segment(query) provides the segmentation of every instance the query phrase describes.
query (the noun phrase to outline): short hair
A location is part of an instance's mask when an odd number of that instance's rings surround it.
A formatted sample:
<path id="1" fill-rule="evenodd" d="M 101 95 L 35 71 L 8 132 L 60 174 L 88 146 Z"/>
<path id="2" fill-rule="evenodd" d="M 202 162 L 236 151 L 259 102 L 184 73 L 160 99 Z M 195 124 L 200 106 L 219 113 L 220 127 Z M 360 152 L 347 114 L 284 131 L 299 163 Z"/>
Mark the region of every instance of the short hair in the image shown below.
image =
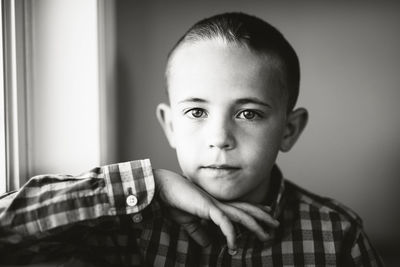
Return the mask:
<path id="1" fill-rule="evenodd" d="M 282 34 L 273 26 L 258 17 L 238 12 L 225 13 L 206 18 L 196 23 L 181 37 L 168 54 L 166 71 L 165 76 L 168 90 L 168 77 L 170 69 L 170 62 L 173 55 L 181 45 L 188 43 L 194 43 L 200 41 L 221 39 L 228 43 L 232 43 L 247 46 L 251 51 L 278 58 L 285 81 L 283 81 L 287 88 L 288 100 L 288 113 L 294 108 L 299 94 L 300 70 L 298 56 L 292 47 Z"/>

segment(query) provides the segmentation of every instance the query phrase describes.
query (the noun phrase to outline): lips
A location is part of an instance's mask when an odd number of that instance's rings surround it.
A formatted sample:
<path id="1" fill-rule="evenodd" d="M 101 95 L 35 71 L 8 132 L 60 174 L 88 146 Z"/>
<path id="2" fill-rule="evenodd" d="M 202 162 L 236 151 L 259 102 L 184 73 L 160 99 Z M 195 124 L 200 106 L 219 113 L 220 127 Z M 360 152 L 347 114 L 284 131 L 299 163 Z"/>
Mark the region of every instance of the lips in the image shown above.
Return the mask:
<path id="1" fill-rule="evenodd" d="M 207 174 L 212 176 L 213 177 L 217 178 L 218 177 L 228 177 L 234 174 L 241 169 L 240 167 L 231 165 L 221 164 L 214 164 L 210 165 L 202 166 L 201 169 L 203 171 Z"/>
<path id="2" fill-rule="evenodd" d="M 210 169 L 223 170 L 236 170 L 240 169 L 240 167 L 224 164 L 219 165 L 215 164 L 213 164 L 211 165 L 203 166 L 202 168 Z"/>

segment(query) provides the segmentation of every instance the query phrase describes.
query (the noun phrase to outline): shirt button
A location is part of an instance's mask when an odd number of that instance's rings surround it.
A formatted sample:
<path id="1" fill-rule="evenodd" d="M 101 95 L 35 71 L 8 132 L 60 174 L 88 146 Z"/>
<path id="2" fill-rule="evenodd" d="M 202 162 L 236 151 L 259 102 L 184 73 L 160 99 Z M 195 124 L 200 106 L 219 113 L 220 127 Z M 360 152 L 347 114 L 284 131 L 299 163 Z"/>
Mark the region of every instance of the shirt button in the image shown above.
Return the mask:
<path id="1" fill-rule="evenodd" d="M 138 202 L 137 197 L 133 195 L 129 195 L 126 199 L 126 201 L 127 205 L 131 207 L 136 206 L 137 202 Z"/>
<path id="2" fill-rule="evenodd" d="M 236 255 L 238 251 L 233 249 L 228 249 L 228 254 L 232 256 Z"/>
<path id="3" fill-rule="evenodd" d="M 138 223 L 142 221 L 143 219 L 142 215 L 139 213 L 134 215 L 133 214 L 132 219 L 134 223 Z"/>

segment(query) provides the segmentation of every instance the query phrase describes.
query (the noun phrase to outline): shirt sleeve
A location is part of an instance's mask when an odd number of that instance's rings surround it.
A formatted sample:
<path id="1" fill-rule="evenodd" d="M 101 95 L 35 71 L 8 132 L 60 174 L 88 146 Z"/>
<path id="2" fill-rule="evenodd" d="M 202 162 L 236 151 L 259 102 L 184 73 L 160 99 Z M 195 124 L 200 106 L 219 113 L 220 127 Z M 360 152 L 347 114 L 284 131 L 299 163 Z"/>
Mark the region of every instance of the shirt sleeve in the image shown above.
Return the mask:
<path id="1" fill-rule="evenodd" d="M 147 159 L 116 164 L 95 168 L 79 176 L 63 175 L 42 175 L 31 178 L 21 189 L 0 198 L 0 247 L 9 244 L 16 244 L 28 238 L 38 237 L 53 229 L 85 221 L 92 221 L 99 218 L 110 216 L 118 216 L 138 213 L 145 209 L 152 201 L 155 191 L 155 185 L 150 160 Z"/>

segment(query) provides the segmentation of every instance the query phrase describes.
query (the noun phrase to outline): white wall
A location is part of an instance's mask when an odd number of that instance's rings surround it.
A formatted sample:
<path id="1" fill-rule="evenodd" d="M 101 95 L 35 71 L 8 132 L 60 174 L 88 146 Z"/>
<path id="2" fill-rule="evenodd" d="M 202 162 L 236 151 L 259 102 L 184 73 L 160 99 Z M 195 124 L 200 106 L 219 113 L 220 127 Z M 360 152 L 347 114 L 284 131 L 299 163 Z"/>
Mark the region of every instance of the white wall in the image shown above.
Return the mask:
<path id="1" fill-rule="evenodd" d="M 28 112 L 29 159 L 30 175 L 45 173 L 60 173 L 77 174 L 99 165 L 100 161 L 99 93 L 98 56 L 97 0 L 37 0 L 31 2 L 32 12 L 32 29 L 31 66 L 32 70 L 30 83 L 27 90 Z"/>
<path id="2" fill-rule="evenodd" d="M 394 2 L 381 3 L 360 1 L 326 3 L 303 1 L 299 3 L 255 1 L 193 1 L 189 3 L 181 1 L 169 1 L 167 6 L 163 1 L 117 1 L 117 26 L 119 117 L 119 160 L 125 160 L 148 157 L 152 159 L 154 167 L 178 170 L 174 151 L 169 148 L 155 117 L 155 108 L 158 102 L 165 100 L 163 74 L 166 56 L 169 50 L 188 27 L 200 19 L 223 11 L 242 11 L 262 17 L 279 28 L 293 45 L 300 57 L 302 71 L 301 94 L 298 104 L 307 108 L 310 113 L 309 125 L 296 146 L 291 152 L 280 156 L 278 162 L 287 178 L 317 193 L 338 199 L 355 210 L 364 220 L 366 229 L 373 240 L 400 240 L 400 233 L 397 229 L 400 222 L 398 203 L 400 199 L 398 192 L 400 174 L 400 119 L 398 109 L 400 76 L 399 71 L 400 54 L 399 47 L 400 5 Z"/>

